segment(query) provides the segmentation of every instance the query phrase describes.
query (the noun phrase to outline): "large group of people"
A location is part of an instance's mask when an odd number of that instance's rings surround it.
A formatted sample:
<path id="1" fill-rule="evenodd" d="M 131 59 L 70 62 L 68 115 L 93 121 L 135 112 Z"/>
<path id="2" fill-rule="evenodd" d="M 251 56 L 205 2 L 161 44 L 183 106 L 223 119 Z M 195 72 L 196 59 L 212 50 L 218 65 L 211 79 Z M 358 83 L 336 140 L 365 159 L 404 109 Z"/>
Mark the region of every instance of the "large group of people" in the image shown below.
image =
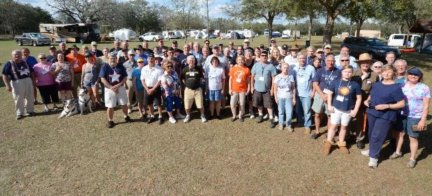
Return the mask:
<path id="1" fill-rule="evenodd" d="M 203 124 L 209 120 L 220 120 L 228 102 L 232 114 L 231 121 L 244 122 L 246 117 L 251 119 L 256 118 L 257 124 L 267 120 L 270 127 L 293 132 L 295 127 L 304 127 L 304 133 L 313 139 L 317 139 L 327 131 L 323 146 L 323 153 L 328 156 L 336 147 L 341 153 L 350 154 L 347 143 L 348 136 L 354 134 L 357 148 L 363 149 L 367 138 L 369 142 L 369 149 L 360 151 L 369 158 L 369 167 L 377 168 L 381 148 L 387 139 L 392 138 L 395 142 L 395 152 L 389 157 L 393 160 L 402 156 L 401 148 L 405 134 L 409 137 L 411 154 L 408 164 L 410 168 L 415 167 L 420 131 L 425 130 L 430 96 L 429 87 L 422 82 L 423 72 L 417 67 L 407 68 L 407 61 L 397 58 L 393 52 L 388 53 L 384 62 L 374 61 L 369 53 L 362 53 L 357 59 L 350 55 L 348 47 L 342 46 L 339 54 L 333 54 L 331 45 L 316 49 L 312 46 L 307 47 L 304 53 L 296 44 L 290 47 L 285 44 L 279 47 L 276 40 L 272 39 L 270 47 L 263 45 L 253 48 L 247 38 L 240 47 L 231 42 L 226 47 L 222 44 L 210 45 L 210 40 L 205 40 L 203 47 L 199 42 L 187 43 L 180 49 L 177 41 L 172 41 L 171 46 L 164 46 L 164 40 L 158 40 L 156 47 L 150 49 L 147 41 L 131 49 L 128 41 L 114 41 L 113 48 L 97 49 L 97 42 L 92 42 L 90 48 L 85 46 L 81 49 L 74 45 L 68 49 L 64 43 L 59 44 L 59 49 L 51 45 L 46 54 L 41 53 L 35 58 L 31 56 L 28 48 L 12 51 L 11 60 L 5 63 L 2 73 L 6 88 L 13 96 L 17 121 L 34 113 L 34 104 L 38 103 L 36 92 L 39 91 L 44 111 L 48 112 L 68 100 L 78 100 L 77 89 L 84 88 L 88 90 L 94 108 L 99 108 L 104 105 L 107 109 L 107 128 L 115 127 L 113 116 L 115 107 L 121 106 L 125 122 L 131 122 L 130 114 L 137 110 L 141 120 L 147 123 L 155 122 L 164 123 L 163 108 L 168 115 L 168 122 L 175 124 L 180 118 L 186 123 L 192 120 L 191 116 L 193 109 L 197 109 Z M 53 108 L 48 107 L 52 102 Z"/>

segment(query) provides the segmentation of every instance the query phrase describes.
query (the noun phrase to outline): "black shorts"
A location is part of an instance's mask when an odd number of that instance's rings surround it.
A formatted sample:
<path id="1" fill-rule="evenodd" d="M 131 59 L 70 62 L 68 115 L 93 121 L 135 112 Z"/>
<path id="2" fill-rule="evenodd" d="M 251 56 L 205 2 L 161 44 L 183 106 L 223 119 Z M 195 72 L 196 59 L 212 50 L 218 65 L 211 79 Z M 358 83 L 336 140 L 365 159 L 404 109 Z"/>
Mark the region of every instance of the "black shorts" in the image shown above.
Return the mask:
<path id="1" fill-rule="evenodd" d="M 151 104 L 156 103 L 158 106 L 161 105 L 161 90 L 162 89 L 158 88 L 150 95 L 148 94 L 146 90 L 144 90 L 144 98 L 143 103 L 144 107 L 147 107 L 149 105 L 153 105 Z M 150 86 L 149 88 L 151 88 Z"/>
<path id="2" fill-rule="evenodd" d="M 38 87 L 40 94 L 42 98 L 43 104 L 56 103 L 60 102 L 59 101 L 59 98 L 58 93 L 57 86 L 58 85 L 54 84 L 53 85 L 39 86 Z"/>
<path id="3" fill-rule="evenodd" d="M 272 108 L 273 104 L 272 97 L 271 99 L 270 92 L 262 92 L 254 91 L 253 96 L 253 106 L 255 107 L 259 107 Z"/>

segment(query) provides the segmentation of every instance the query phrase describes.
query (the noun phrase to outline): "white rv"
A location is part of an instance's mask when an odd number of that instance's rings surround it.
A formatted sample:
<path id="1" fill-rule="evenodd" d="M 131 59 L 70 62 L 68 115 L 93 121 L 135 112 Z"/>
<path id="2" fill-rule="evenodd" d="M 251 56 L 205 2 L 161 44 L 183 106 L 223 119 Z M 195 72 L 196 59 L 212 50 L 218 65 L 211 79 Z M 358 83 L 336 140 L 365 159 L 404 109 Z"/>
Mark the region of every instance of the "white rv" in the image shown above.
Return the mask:
<path id="1" fill-rule="evenodd" d="M 407 47 L 411 48 L 415 46 L 415 44 L 417 41 L 421 36 L 416 34 L 391 34 L 388 41 L 388 46 L 401 47 Z"/>

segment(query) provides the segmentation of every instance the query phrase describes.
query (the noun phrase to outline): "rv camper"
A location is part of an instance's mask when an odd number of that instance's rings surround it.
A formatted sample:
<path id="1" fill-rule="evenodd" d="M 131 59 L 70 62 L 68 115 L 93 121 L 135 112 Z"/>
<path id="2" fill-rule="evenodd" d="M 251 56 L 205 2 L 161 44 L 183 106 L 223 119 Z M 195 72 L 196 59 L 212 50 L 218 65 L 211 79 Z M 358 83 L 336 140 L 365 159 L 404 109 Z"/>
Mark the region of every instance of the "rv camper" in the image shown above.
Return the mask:
<path id="1" fill-rule="evenodd" d="M 94 41 L 100 41 L 100 30 L 97 24 L 76 23 L 70 24 L 45 24 L 41 23 L 39 26 L 40 32 L 50 38 L 53 43 L 58 42 L 68 42 L 81 43 L 79 42 L 88 43 Z"/>

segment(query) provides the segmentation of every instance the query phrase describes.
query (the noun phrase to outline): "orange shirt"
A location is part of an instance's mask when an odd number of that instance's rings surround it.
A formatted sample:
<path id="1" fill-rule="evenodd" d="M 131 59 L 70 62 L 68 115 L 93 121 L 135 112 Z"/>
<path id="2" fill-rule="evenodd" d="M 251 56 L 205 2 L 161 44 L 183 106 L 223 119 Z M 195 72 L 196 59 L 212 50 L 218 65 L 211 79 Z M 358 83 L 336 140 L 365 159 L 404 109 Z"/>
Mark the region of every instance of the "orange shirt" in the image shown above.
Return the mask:
<path id="1" fill-rule="evenodd" d="M 78 53 L 76 57 L 71 53 L 66 56 L 66 59 L 70 64 L 73 67 L 74 73 L 80 73 L 82 72 L 82 68 L 83 66 L 86 62 L 84 55 Z"/>
<path id="2" fill-rule="evenodd" d="M 246 92 L 247 90 L 248 85 L 248 81 L 250 77 L 250 71 L 247 67 L 243 66 L 235 66 L 231 68 L 229 73 L 231 84 L 231 90 L 234 92 Z"/>

